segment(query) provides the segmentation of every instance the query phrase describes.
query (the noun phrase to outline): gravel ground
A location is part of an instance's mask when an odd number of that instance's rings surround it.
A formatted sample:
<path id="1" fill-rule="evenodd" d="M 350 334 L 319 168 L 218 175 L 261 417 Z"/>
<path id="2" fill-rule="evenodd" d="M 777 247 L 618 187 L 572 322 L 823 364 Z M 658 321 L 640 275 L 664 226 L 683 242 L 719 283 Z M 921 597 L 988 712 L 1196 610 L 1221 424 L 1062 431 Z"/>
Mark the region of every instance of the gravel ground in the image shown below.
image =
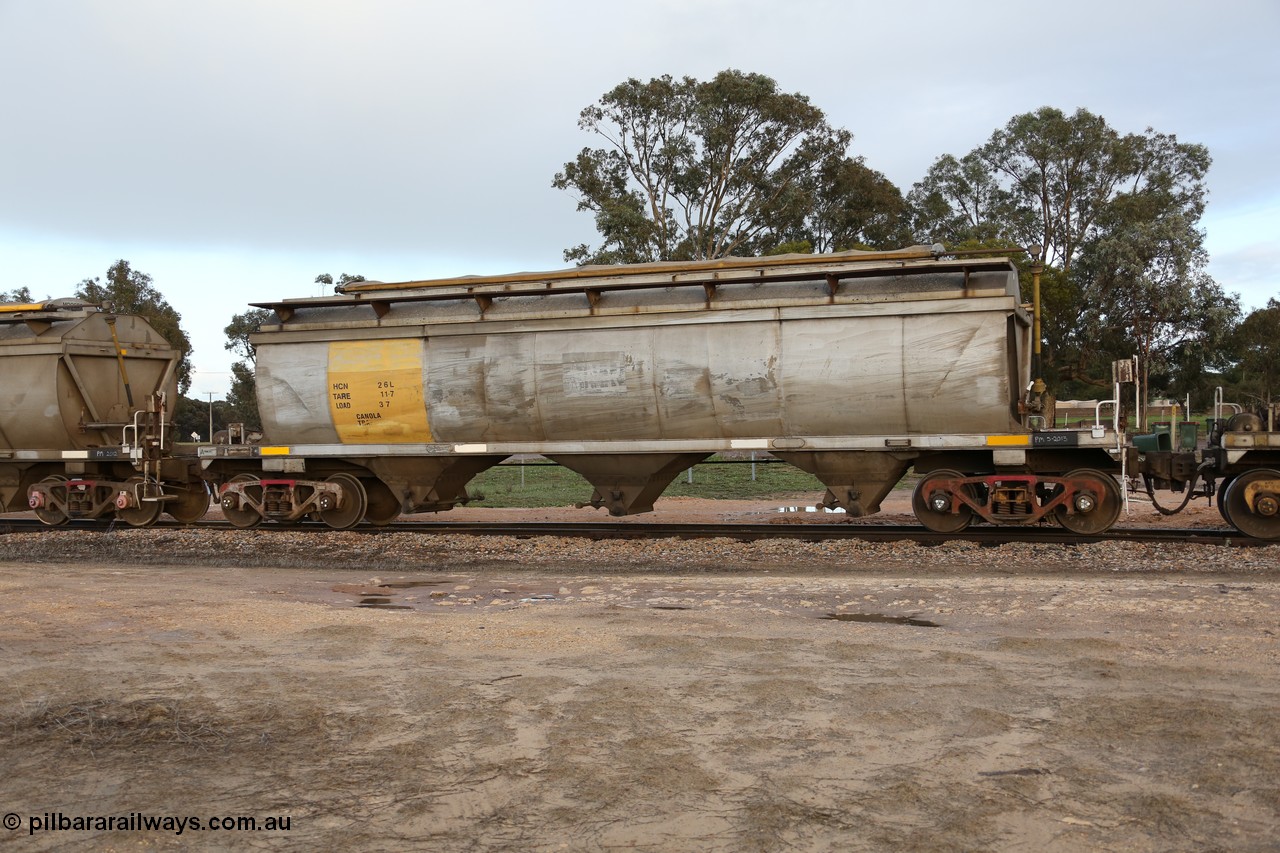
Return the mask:
<path id="1" fill-rule="evenodd" d="M 1173 571 L 1195 573 L 1266 573 L 1280 569 L 1280 545 L 1242 548 L 1191 545 L 1106 542 L 1076 546 L 1011 544 L 995 547 L 960 541 L 930 547 L 911 543 L 873 543 L 851 540 L 811 543 L 788 540 L 741 542 L 730 540 L 591 540 L 576 538 L 526 538 L 288 530 L 269 525 L 253 530 L 215 531 L 194 529 L 61 531 L 55 529 L 4 536 L 6 560 L 35 562 L 84 560 L 147 564 L 178 562 L 195 565 L 265 565 L 307 567 L 315 565 L 317 551 L 334 568 L 354 569 L 387 567 L 450 570 L 478 563 L 524 567 L 570 567 L 581 571 L 680 570 L 711 572 L 766 565 L 777 571 L 815 572 L 908 569 L 940 574 L 980 569 L 1021 573 Z M 842 515 L 807 511 L 804 494 L 790 500 L 728 501 L 674 498 L 658 500 L 655 512 L 621 519 L 637 523 L 681 522 L 826 523 L 841 521 Z M 596 511 L 568 507 L 536 509 L 460 508 L 448 513 L 411 516 L 417 520 L 500 521 L 618 521 Z M 1163 516 L 1137 502 L 1117 524 L 1122 527 L 1226 528 L 1216 509 L 1200 502 L 1177 516 Z M 859 524 L 914 524 L 908 492 L 896 492 L 886 499 L 881 513 L 849 522 Z M 208 517 L 221 517 L 216 507 Z"/>
<path id="2" fill-rule="evenodd" d="M 1105 543 L 1065 546 L 764 541 L 601 541 L 378 533 L 121 529 L 0 535 L 0 809 L 20 826 L 0 835 L 24 850 L 242 848 L 555 851 L 996 850 L 1276 851 L 1280 828 L 1280 549 Z M 289 817 L 289 829 L 231 834 L 104 829 L 31 833 L 33 820 L 51 814 Z M 659 520 L 755 520 L 779 515 L 766 504 L 661 502 Z"/>
<path id="3" fill-rule="evenodd" d="M 84 561 L 147 565 L 163 564 L 315 567 L 320 553 L 325 566 L 342 569 L 448 571 L 477 564 L 525 568 L 541 567 L 606 573 L 637 570 L 714 572 L 766 566 L 774 571 L 855 573 L 888 569 L 940 574 L 983 571 L 1025 574 L 1183 572 L 1194 574 L 1274 574 L 1280 566 L 1280 545 L 1239 548 L 1193 545 L 1105 542 L 1081 545 L 981 545 L 959 540 L 936 546 L 844 540 L 812 543 L 782 539 L 742 542 L 726 539 L 694 540 L 603 540 L 545 537 L 526 538 L 428 534 L 274 530 L 220 531 L 191 529 L 46 532 L 4 535 L 5 561 L 30 563 Z"/>

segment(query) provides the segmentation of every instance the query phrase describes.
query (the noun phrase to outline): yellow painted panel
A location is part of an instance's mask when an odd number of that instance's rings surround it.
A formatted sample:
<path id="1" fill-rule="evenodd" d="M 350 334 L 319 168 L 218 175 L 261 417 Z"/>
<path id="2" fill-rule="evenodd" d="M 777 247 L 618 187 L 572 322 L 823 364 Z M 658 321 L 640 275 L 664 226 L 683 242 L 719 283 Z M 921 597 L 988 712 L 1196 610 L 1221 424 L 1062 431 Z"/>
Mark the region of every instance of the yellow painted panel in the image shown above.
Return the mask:
<path id="1" fill-rule="evenodd" d="M 423 385 L 422 342 L 416 338 L 395 340 L 331 342 L 329 346 L 328 381 L 331 416 L 340 441 L 347 444 L 374 443 L 410 443 L 431 441 Z"/>
<path id="2" fill-rule="evenodd" d="M 987 446 L 1029 446 L 1031 442 L 1029 435 L 992 435 L 987 437 Z"/>
<path id="3" fill-rule="evenodd" d="M 259 448 L 259 454 L 262 456 L 289 455 L 290 451 L 290 448 L 286 446 L 263 446 Z"/>

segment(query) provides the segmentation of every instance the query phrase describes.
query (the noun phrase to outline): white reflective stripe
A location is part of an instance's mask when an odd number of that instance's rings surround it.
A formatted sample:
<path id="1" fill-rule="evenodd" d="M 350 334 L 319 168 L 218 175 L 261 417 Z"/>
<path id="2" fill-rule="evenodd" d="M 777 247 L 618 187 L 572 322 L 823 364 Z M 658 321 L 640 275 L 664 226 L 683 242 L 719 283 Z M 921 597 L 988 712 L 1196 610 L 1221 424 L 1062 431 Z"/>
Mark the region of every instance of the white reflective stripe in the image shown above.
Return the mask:
<path id="1" fill-rule="evenodd" d="M 88 459 L 89 455 L 88 451 L 63 451 L 61 455 L 63 459 Z"/>
<path id="2" fill-rule="evenodd" d="M 730 449 L 754 450 L 755 449 L 768 449 L 770 445 L 769 439 L 751 439 L 747 440 L 730 440 Z"/>
<path id="3" fill-rule="evenodd" d="M 488 444 L 458 444 L 454 446 L 454 452 L 459 453 L 484 453 L 488 452 Z"/>

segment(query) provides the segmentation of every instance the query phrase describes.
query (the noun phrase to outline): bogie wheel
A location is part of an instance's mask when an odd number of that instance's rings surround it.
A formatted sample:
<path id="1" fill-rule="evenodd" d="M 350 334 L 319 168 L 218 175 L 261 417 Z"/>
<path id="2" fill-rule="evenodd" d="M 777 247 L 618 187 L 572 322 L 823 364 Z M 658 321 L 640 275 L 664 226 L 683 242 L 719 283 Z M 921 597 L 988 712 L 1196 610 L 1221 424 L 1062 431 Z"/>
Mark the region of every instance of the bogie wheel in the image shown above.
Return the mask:
<path id="1" fill-rule="evenodd" d="M 1077 469 L 1066 474 L 1064 479 L 1086 481 L 1089 487 L 1088 491 L 1078 493 L 1070 499 L 1074 507 L 1059 506 L 1054 511 L 1057 522 L 1067 530 L 1080 535 L 1098 535 L 1111 528 L 1118 519 L 1122 505 L 1123 497 L 1115 478 L 1098 470 L 1086 469 Z"/>
<path id="2" fill-rule="evenodd" d="M 223 514 L 229 523 L 238 528 L 245 529 L 256 527 L 264 521 L 263 516 L 251 507 L 243 505 L 235 508 L 222 507 Z M 262 496 L 262 488 L 257 477 L 249 474 L 237 474 L 228 482 L 246 484 L 245 489 L 254 500 L 260 501 Z"/>
<path id="3" fill-rule="evenodd" d="M 326 482 L 337 484 L 341 487 L 343 493 L 342 506 L 320 511 L 321 519 L 333 529 L 343 530 L 355 527 L 364 517 L 368 508 L 367 492 L 359 480 L 351 474 L 339 473 L 327 478 Z"/>
<path id="4" fill-rule="evenodd" d="M 50 526 L 60 526 L 69 523 L 69 516 L 62 510 L 52 507 L 41 507 L 32 509 L 38 519 L 43 523 Z M 54 475 L 39 481 L 44 485 L 49 485 L 65 483 L 67 478 L 61 475 Z"/>
<path id="5" fill-rule="evenodd" d="M 1234 478 L 1230 477 L 1223 480 L 1217 489 L 1217 505 L 1221 516 L 1230 526 L 1235 527 L 1234 523 L 1230 517 L 1228 508 L 1226 502 L 1226 498 L 1229 486 L 1234 482 Z"/>
<path id="6" fill-rule="evenodd" d="M 132 477 L 126 481 L 124 490 L 129 492 L 137 501 L 137 506 L 116 509 L 116 516 L 133 527 L 146 527 L 155 523 L 162 511 L 162 503 L 157 500 L 143 500 L 146 496 L 156 497 L 160 492 L 159 485 L 140 477 Z"/>
<path id="7" fill-rule="evenodd" d="M 367 495 L 367 507 L 364 519 L 374 526 L 385 526 L 395 520 L 401 514 L 401 503 L 390 488 L 380 480 L 365 480 L 363 482 Z"/>
<path id="8" fill-rule="evenodd" d="M 203 481 L 195 483 L 171 486 L 169 490 L 169 494 L 178 496 L 176 500 L 166 501 L 164 505 L 165 511 L 178 522 L 188 524 L 196 522 L 206 514 L 210 506 L 210 497 L 207 485 Z"/>
<path id="9" fill-rule="evenodd" d="M 1257 469 L 1236 476 L 1221 498 L 1224 514 L 1234 527 L 1247 535 L 1261 539 L 1280 539 L 1280 489 L 1269 486 L 1257 487 L 1260 482 L 1280 483 L 1280 471 L 1269 469 Z M 1248 501 L 1247 492 L 1253 492 L 1253 506 L 1251 510 Z"/>
<path id="10" fill-rule="evenodd" d="M 917 518 L 924 527 L 938 533 L 956 533 L 968 527 L 972 519 L 972 510 L 952 496 L 938 489 L 938 482 L 946 480 L 963 479 L 964 475 L 954 470 L 939 470 L 931 473 L 918 483 L 912 497 L 912 507 Z"/>

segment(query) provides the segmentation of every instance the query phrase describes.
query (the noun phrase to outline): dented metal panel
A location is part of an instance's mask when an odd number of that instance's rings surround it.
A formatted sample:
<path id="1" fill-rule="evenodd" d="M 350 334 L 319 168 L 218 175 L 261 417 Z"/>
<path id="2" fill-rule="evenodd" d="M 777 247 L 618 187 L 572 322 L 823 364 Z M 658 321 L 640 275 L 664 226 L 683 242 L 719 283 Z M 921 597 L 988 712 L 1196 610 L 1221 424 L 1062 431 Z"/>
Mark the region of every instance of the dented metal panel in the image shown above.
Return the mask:
<path id="1" fill-rule="evenodd" d="M 978 265 L 945 261 L 844 280 L 842 262 L 811 263 L 800 273 L 787 267 L 787 278 L 714 283 L 693 275 L 684 287 L 661 282 L 592 294 L 573 281 L 578 290 L 477 298 L 464 292 L 447 299 L 420 282 L 372 311 L 362 295 L 275 304 L 282 321 L 257 334 L 260 408 L 272 440 L 297 443 L 530 443 L 754 440 L 759 438 L 1009 432 L 1022 430 L 1015 413 L 1017 393 L 1024 383 L 1027 317 L 1019 306 L 1016 272 L 1011 263 L 987 260 Z"/>
<path id="2" fill-rule="evenodd" d="M 122 441 L 121 428 L 145 402 L 147 395 L 163 391 L 176 401 L 176 366 L 179 355 L 143 318 L 130 315 L 110 315 L 75 301 L 70 308 L 7 313 L 0 325 L 0 448 L 40 448 L 78 450 Z M 118 356 L 108 320 L 113 320 L 122 355 Z"/>

